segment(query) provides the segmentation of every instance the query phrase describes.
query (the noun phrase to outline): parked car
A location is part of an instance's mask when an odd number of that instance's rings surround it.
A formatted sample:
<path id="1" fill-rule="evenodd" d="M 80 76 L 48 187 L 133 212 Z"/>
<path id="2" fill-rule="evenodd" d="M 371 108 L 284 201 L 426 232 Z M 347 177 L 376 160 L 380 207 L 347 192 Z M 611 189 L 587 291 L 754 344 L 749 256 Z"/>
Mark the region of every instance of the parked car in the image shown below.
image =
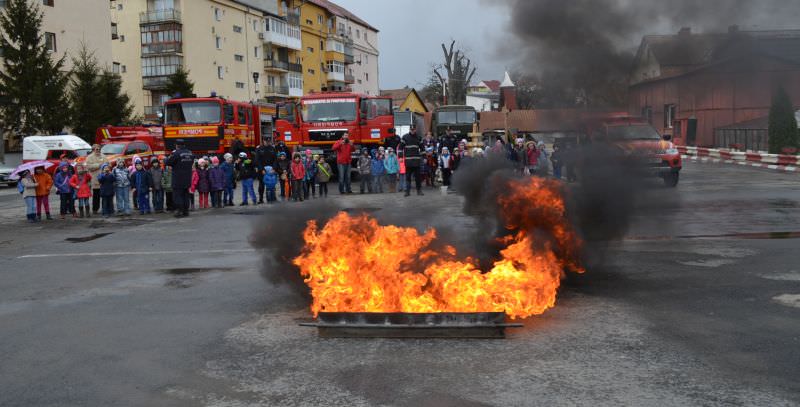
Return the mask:
<path id="1" fill-rule="evenodd" d="M 16 168 L 1 164 L 0 165 L 0 185 L 7 186 L 12 186 L 16 185 L 16 181 L 8 179 L 10 175 L 14 170 Z"/>

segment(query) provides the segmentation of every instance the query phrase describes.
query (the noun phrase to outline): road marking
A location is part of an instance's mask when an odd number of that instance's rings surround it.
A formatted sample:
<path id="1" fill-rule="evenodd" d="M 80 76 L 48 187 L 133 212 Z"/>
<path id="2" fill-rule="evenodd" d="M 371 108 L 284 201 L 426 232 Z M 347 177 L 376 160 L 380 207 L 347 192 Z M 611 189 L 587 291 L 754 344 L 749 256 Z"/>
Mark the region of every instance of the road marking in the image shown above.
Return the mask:
<path id="1" fill-rule="evenodd" d="M 800 294 L 784 294 L 773 297 L 773 300 L 777 302 L 782 305 L 798 308 L 800 308 Z"/>
<path id="2" fill-rule="evenodd" d="M 39 254 L 18 256 L 17 259 L 36 258 L 74 257 L 95 257 L 118 256 L 145 255 L 159 255 L 182 254 L 213 254 L 236 253 L 252 253 L 257 251 L 254 249 L 230 249 L 228 250 L 193 250 L 171 251 L 150 251 L 128 252 L 105 252 L 83 253 L 65 253 Z"/>

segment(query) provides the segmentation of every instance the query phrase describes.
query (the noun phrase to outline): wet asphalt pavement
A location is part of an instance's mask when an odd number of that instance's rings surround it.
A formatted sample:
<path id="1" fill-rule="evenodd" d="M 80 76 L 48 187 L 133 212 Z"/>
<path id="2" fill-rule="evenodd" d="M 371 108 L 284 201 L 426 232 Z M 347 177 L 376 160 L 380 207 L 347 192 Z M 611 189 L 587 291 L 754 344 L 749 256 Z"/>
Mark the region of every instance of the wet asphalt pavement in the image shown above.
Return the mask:
<path id="1" fill-rule="evenodd" d="M 261 258 L 246 243 L 253 224 L 264 221 L 263 207 L 202 213 L 180 221 L 166 216 L 137 216 L 124 220 L 57 221 L 31 227 L 16 217 L 12 199 L 1 198 L 0 247 L 0 406 L 257 406 L 376 406 L 693 405 L 800 405 L 800 201 L 800 176 L 747 168 L 689 163 L 676 190 L 666 189 L 654 184 L 624 241 L 609 243 L 605 261 L 565 280 L 556 307 L 541 316 L 528 319 L 505 340 L 410 340 L 318 339 L 313 329 L 296 325 L 310 317 L 304 303 L 284 287 L 270 285 L 260 276 Z M 342 206 L 431 211 L 470 228 L 469 220 L 459 215 L 460 197 L 443 197 L 431 190 L 425 197 L 353 196 L 341 201 Z"/>

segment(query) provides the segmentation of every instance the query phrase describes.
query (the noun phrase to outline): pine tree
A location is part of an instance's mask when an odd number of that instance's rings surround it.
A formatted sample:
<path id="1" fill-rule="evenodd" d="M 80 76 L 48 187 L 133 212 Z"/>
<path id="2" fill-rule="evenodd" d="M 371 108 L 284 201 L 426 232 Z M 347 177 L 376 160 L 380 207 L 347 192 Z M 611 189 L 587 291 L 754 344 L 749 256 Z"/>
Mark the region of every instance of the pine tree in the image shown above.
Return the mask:
<path id="1" fill-rule="evenodd" d="M 73 58 L 73 69 L 71 79 L 70 99 L 71 105 L 71 125 L 74 133 L 88 142 L 92 142 L 96 129 L 103 124 L 102 111 L 102 105 L 98 80 L 99 72 L 98 64 L 92 52 L 87 49 L 86 45 L 82 44 L 77 56 Z"/>
<path id="2" fill-rule="evenodd" d="M 769 143 L 769 152 L 775 154 L 780 154 L 785 147 L 796 148 L 800 145 L 798 138 L 798 127 L 793 106 L 790 98 L 783 88 L 779 88 L 773 98 L 772 104 L 769 114 L 769 127 L 768 131 Z"/>
<path id="3" fill-rule="evenodd" d="M 60 131 L 66 122 L 65 88 L 67 81 L 63 72 L 64 58 L 53 62 L 45 44 L 43 36 L 40 30 L 42 23 L 42 13 L 37 5 L 26 0 L 9 0 L 0 16 L 0 50 L 3 56 L 3 68 L 0 72 L 0 93 L 5 98 L 0 110 L 3 129 L 12 132 L 12 137 L 21 134 L 32 134 L 42 131 L 51 133 Z"/>
<path id="4" fill-rule="evenodd" d="M 194 94 L 194 83 L 187 78 L 189 73 L 181 65 L 176 72 L 168 77 L 168 81 L 165 90 L 167 94 L 174 97 L 180 95 L 180 97 L 192 97 Z"/>
<path id="5" fill-rule="evenodd" d="M 101 114 L 102 123 L 115 125 L 124 124 L 130 120 L 133 109 L 128 95 L 122 91 L 122 80 L 120 75 L 106 70 L 99 79 L 98 84 L 99 92 L 99 96 L 103 105 L 101 110 Z"/>

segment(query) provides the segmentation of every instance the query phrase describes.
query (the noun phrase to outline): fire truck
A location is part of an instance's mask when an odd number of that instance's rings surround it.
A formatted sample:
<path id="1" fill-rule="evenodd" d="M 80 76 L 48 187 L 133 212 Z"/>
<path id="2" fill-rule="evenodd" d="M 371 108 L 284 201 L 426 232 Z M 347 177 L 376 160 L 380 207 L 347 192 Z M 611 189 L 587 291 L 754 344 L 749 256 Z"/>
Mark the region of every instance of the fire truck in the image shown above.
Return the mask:
<path id="1" fill-rule="evenodd" d="M 104 126 L 96 129 L 95 142 L 101 146 L 101 153 L 113 166 L 118 158 L 122 158 L 127 166 L 132 165 L 134 156 L 140 158 L 146 167 L 160 155 L 165 154 L 164 140 L 161 127 L 157 126 Z"/>
<path id="2" fill-rule="evenodd" d="M 208 97 L 171 99 L 165 103 L 164 134 L 165 146 L 168 151 L 174 150 L 176 139 L 183 139 L 188 149 L 197 154 L 221 154 L 236 148 L 237 139 L 241 143 L 238 147 L 248 150 L 255 148 L 260 142 L 261 138 L 271 136 L 273 118 L 275 114 L 276 105 L 234 101 L 219 97 L 213 94 Z"/>
<path id="3" fill-rule="evenodd" d="M 673 143 L 669 135 L 660 136 L 656 129 L 644 118 L 634 117 L 624 113 L 609 113 L 594 115 L 586 115 L 583 119 L 583 128 L 578 140 L 579 145 L 585 145 L 599 143 L 603 146 L 613 147 L 615 151 L 621 152 L 624 156 L 637 159 L 637 168 L 644 169 L 646 173 L 662 178 L 665 186 L 672 187 L 677 186 L 682 165 L 681 155 Z"/>
<path id="4" fill-rule="evenodd" d="M 288 146 L 328 151 L 336 141 L 340 139 L 345 132 L 349 133 L 351 142 L 358 147 L 383 145 L 383 140 L 395 132 L 391 99 L 387 97 L 376 97 L 354 93 L 334 92 L 326 92 L 302 96 L 298 102 L 289 102 L 278 106 L 278 117 L 275 123 L 275 141 L 282 141 Z"/>

